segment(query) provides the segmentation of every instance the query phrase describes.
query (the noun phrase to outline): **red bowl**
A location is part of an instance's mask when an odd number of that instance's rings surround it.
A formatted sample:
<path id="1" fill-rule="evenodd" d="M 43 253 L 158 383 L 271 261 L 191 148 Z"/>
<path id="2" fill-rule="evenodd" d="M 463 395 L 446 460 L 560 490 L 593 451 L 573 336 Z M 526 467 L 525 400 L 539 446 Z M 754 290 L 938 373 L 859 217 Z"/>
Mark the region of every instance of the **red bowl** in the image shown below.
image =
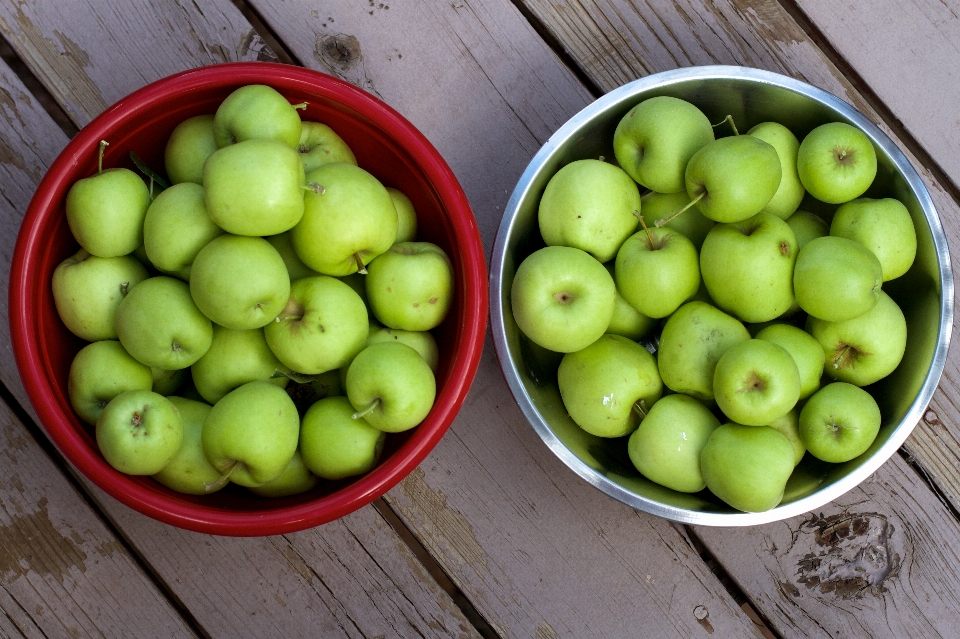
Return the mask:
<path id="1" fill-rule="evenodd" d="M 165 523 L 198 532 L 243 536 L 283 534 L 329 522 L 373 501 L 395 485 L 422 461 L 449 428 L 472 383 L 482 350 L 488 309 L 486 267 L 480 235 L 468 201 L 452 171 L 431 143 L 408 121 L 383 102 L 356 87 L 325 74 L 289 65 L 256 62 L 215 65 L 184 72 L 150 84 L 121 100 L 89 123 L 63 150 L 38 187 L 21 226 L 12 262 L 9 302 L 12 341 L 17 364 L 27 392 L 44 429 L 66 458 L 100 488 L 129 507 Z M 301 118 L 327 123 L 352 147 L 360 165 L 386 184 L 400 189 L 410 197 L 418 214 L 418 239 L 440 245 L 451 258 L 455 271 L 456 297 L 449 317 L 435 332 L 441 355 L 436 401 L 426 420 L 413 430 L 389 436 L 380 464 L 371 472 L 352 481 L 326 482 L 306 494 L 276 499 L 259 498 L 234 485 L 210 496 L 195 497 L 177 493 L 150 479 L 121 474 L 107 464 L 97 449 L 93 429 L 77 419 L 67 396 L 67 377 L 73 357 L 85 343 L 67 330 L 57 315 L 50 284 L 55 266 L 79 249 L 67 225 L 64 210 L 66 192 L 76 180 L 96 172 L 99 140 L 109 141 L 103 166 L 134 168 L 128 154 L 133 151 L 150 167 L 162 169 L 164 144 L 175 126 L 190 116 L 212 112 L 232 90 L 247 84 L 268 84 L 294 103 L 309 103 Z"/>

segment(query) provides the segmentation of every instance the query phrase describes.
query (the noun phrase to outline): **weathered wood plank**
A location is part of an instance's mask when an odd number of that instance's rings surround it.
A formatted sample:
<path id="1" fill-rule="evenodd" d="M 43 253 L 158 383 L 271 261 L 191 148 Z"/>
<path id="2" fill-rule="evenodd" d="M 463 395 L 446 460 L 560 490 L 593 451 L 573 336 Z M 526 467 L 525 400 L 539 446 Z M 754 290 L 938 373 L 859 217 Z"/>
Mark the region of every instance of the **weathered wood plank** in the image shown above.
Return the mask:
<path id="1" fill-rule="evenodd" d="M 821 0 L 793 0 L 796 4 L 826 38 L 832 46 L 869 86 L 951 179 L 955 186 L 960 186 L 960 125 L 955 106 L 960 100 L 960 9 L 955 4 L 938 0 L 913 0 L 909 2 L 878 0 L 870 3 L 869 7 Z"/>
<path id="2" fill-rule="evenodd" d="M 0 611 L 0 632 L 39 636 L 192 637 L 195 633 L 117 539 L 4 403 L 0 400 L 0 478 Z"/>
<path id="3" fill-rule="evenodd" d="M 155 572 L 157 577 L 189 611 L 209 636 L 315 636 L 321 628 L 332 636 L 475 637 L 477 633 L 449 597 L 427 574 L 411 552 L 371 505 L 341 522 L 287 538 L 229 539 L 186 533 L 142 516 L 113 500 L 84 480 L 87 490 Z M 41 175 L 66 142 L 66 138 L 5 66 L 0 65 L 0 94 L 15 98 L 3 104 L 5 117 L 0 124 L 0 138 L 10 149 L 0 162 L 4 187 L 0 208 L 0 299 L 3 318 L 0 322 L 0 379 L 26 408 L 30 408 L 12 357 L 6 307 L 11 255 L 21 217 Z M 133 597 L 141 591 L 117 578 L 118 586 Z M 82 41 L 68 27 L 59 32 Z M 110 551 L 116 545 L 101 544 Z M 85 113 L 86 121 L 97 114 Z M 112 600 L 104 594 L 104 605 Z M 122 84 L 120 72 L 114 78 Z"/>
<path id="4" fill-rule="evenodd" d="M 706 3 L 683 0 L 661 1 L 582 0 L 575 11 L 567 4 L 558 5 L 540 0 L 525 0 L 524 5 L 539 19 L 598 86 L 607 91 L 641 75 L 694 64 L 736 64 L 763 68 L 806 80 L 849 101 L 891 133 L 865 100 L 780 5 L 772 1 L 715 0 Z M 960 494 L 960 420 L 958 416 L 960 361 L 955 348 L 948 359 L 942 382 L 926 416 L 905 446 L 931 478 L 956 505 Z M 790 612 L 791 606 L 785 595 L 774 601 L 763 594 L 777 592 L 778 583 L 766 575 L 757 578 L 754 564 L 742 557 L 752 557 L 754 540 L 735 531 L 726 531 L 707 536 L 712 551 L 717 539 L 724 539 L 728 549 L 738 546 L 741 558 L 729 551 L 721 561 L 765 616 L 776 619 L 779 631 L 788 634 L 817 631 L 816 619 Z M 923 177 L 938 208 L 951 247 L 960 246 L 960 208 L 929 171 L 912 159 Z M 898 459 L 878 470 L 877 476 L 890 483 L 909 483 L 917 493 L 924 493 L 928 509 L 936 510 L 938 502 Z M 886 608 L 852 608 L 863 635 L 887 631 Z M 889 517 L 895 511 L 909 512 L 907 505 L 899 503 L 897 495 L 889 495 L 888 500 L 863 506 Z M 925 608 L 910 588 L 898 589 L 896 607 L 914 607 L 934 615 L 934 608 Z M 949 549 L 933 562 L 950 562 Z M 941 505 L 943 521 L 953 521 Z M 952 572 L 942 578 L 956 579 Z"/>
<path id="5" fill-rule="evenodd" d="M 487 349 L 470 396 L 450 432 L 421 466 L 386 497 L 490 624 L 504 636 L 705 636 L 709 630 L 694 614 L 700 605 L 709 611 L 710 625 L 722 636 L 752 636 L 757 632 L 673 527 L 599 495 L 554 459 L 525 421 L 506 388 L 491 351 Z M 309 66 L 339 75 L 382 97 L 419 127 L 446 157 L 469 196 L 487 247 L 492 245 L 503 204 L 528 160 L 553 131 L 592 99 L 509 2 L 387 3 L 390 7 L 345 1 L 327 3 L 322 14 L 294 3 L 251 2 L 294 56 Z M 347 58 L 334 60 L 323 53 L 331 41 L 349 45 Z"/>
<path id="6" fill-rule="evenodd" d="M 117 537 L 109 531 L 1 400 L 0 415 L 5 454 L 0 456 L 0 528 L 0 590 L 5 618 L 30 637 L 37 633 L 66 634 L 71 627 L 88 634 L 135 635 L 152 628 L 181 636 L 192 636 L 192 632 L 147 575 L 142 572 Z M 3 185 L 0 208 L 0 313 L 3 317 L 0 342 L 0 379 L 23 398 L 12 355 L 6 319 L 7 287 L 13 244 L 22 212 L 40 175 L 66 141 L 5 65 L 0 65 L 0 181 Z"/>
<path id="7" fill-rule="evenodd" d="M 805 516 L 741 530 L 695 528 L 695 532 L 727 569 L 737 566 L 736 579 L 782 636 L 899 638 L 910 637 L 950 638 L 960 635 L 960 593 L 956 586 L 956 568 L 960 563 L 960 525 L 900 457 L 895 456 L 870 479 L 831 504 Z"/>

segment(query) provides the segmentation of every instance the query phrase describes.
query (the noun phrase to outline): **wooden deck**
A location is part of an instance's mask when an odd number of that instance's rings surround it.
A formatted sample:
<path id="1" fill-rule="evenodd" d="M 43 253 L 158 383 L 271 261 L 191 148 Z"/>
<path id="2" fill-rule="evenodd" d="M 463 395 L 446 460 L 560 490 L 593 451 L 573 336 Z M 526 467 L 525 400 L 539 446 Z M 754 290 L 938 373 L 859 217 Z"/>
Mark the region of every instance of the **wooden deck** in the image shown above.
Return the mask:
<path id="1" fill-rule="evenodd" d="M 428 458 L 384 498 L 336 522 L 292 535 L 245 539 L 199 535 L 160 524 L 112 500 L 70 469 L 39 427 L 13 362 L 6 308 L 11 256 L 21 218 L 42 174 L 74 133 L 113 102 L 151 81 L 182 70 L 225 61 L 277 59 L 334 74 L 384 99 L 420 128 L 447 159 L 468 195 L 489 253 L 506 199 L 530 158 L 560 124 L 604 92 L 651 73 L 689 65 L 734 64 L 763 68 L 806 80 L 853 103 L 893 137 L 921 170 L 954 250 L 960 243 L 960 3 L 929 0 L 874 0 L 867 6 L 823 0 L 466 0 L 428 1 L 126 0 L 2 0 L 0 18 L 0 384 L 0 636 L 47 637 L 568 637 L 958 637 L 960 630 L 960 354 L 952 348 L 938 393 L 905 446 L 863 485 L 814 513 L 746 530 L 680 526 L 630 509 L 587 486 L 550 453 L 518 411 L 488 344 L 468 399 L 452 428 Z"/>

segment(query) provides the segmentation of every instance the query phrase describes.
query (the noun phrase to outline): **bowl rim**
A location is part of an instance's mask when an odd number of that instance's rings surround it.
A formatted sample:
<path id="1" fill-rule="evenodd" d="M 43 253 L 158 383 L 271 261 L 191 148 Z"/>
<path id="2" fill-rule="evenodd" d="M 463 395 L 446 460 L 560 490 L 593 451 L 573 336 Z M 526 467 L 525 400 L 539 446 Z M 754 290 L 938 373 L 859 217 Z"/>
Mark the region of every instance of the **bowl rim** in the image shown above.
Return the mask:
<path id="1" fill-rule="evenodd" d="M 231 62 L 195 68 L 159 79 L 127 95 L 90 121 L 61 151 L 39 184 L 23 218 L 13 254 L 8 298 L 11 339 L 16 363 L 29 398 L 45 432 L 68 461 L 106 493 L 135 510 L 167 524 L 197 532 L 233 536 L 260 536 L 294 532 L 332 521 L 372 502 L 398 483 L 426 457 L 450 427 L 473 382 L 483 350 L 488 314 L 487 268 L 480 231 L 464 191 L 449 166 L 429 140 L 401 114 L 376 97 L 336 77 L 312 69 L 273 62 Z M 114 121 L 133 118 L 144 103 L 152 103 L 169 94 L 185 95 L 196 89 L 270 83 L 279 79 L 306 87 L 372 121 L 415 159 L 419 168 L 432 185 L 444 210 L 457 214 L 449 216 L 451 229 L 463 266 L 457 293 L 459 308 L 467 309 L 454 345 L 456 356 L 450 364 L 448 378 L 426 421 L 392 455 L 367 474 L 339 490 L 312 501 L 264 510 L 225 510 L 212 506 L 175 501 L 161 493 L 149 491 L 132 478 L 113 470 L 97 452 L 87 446 L 67 416 L 56 410 L 51 378 L 44 371 L 41 347 L 29 339 L 30 330 L 38 321 L 38 314 L 29 302 L 30 282 L 37 277 L 38 264 L 31 257 L 44 240 L 37 228 L 44 212 L 59 205 L 53 195 L 65 187 L 65 171 L 106 136 Z"/>
<path id="2" fill-rule="evenodd" d="M 509 388 L 528 421 L 543 441 L 566 466 L 600 491 L 638 510 L 682 523 L 712 526 L 747 526 L 773 522 L 806 513 L 832 501 L 858 485 L 880 467 L 906 440 L 926 409 L 937 387 L 944 368 L 953 326 L 954 302 L 954 285 L 947 239 L 934 203 L 919 174 L 892 139 L 857 109 L 834 94 L 792 77 L 756 68 L 724 65 L 708 65 L 681 68 L 649 75 L 626 84 L 600 97 L 576 114 L 551 136 L 529 163 L 508 200 L 499 226 L 490 260 L 490 308 L 494 350 Z M 507 254 L 507 240 L 513 228 L 518 208 L 544 164 L 554 151 L 577 133 L 579 127 L 598 113 L 620 107 L 644 92 L 694 80 L 740 80 L 744 79 L 793 91 L 817 102 L 833 111 L 841 113 L 867 134 L 873 143 L 888 155 L 918 198 L 933 239 L 940 275 L 940 317 L 935 352 L 919 393 L 888 440 L 857 468 L 840 480 L 819 489 L 808 496 L 763 512 L 702 512 L 667 505 L 629 491 L 596 472 L 581 460 L 556 437 L 523 388 L 517 367 L 510 357 L 504 315 L 505 311 L 503 283 Z"/>

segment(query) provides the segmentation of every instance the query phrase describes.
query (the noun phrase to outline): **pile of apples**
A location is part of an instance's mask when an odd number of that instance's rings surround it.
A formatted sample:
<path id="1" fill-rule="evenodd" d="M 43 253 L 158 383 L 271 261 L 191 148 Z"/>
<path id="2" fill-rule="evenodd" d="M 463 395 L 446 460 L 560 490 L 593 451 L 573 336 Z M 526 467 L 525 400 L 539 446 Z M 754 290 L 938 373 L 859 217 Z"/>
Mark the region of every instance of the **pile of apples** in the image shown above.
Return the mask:
<path id="1" fill-rule="evenodd" d="M 431 330 L 445 320 L 455 291 L 449 257 L 435 244 L 415 241 L 418 220 L 411 199 L 359 167 L 351 148 L 328 125 L 302 120 L 299 109 L 269 85 L 248 85 L 231 92 L 214 113 L 190 118 L 175 127 L 164 150 L 167 180 L 144 167 L 149 182 L 128 168 L 102 169 L 105 142 L 101 142 L 98 173 L 73 183 L 66 198 L 66 220 L 82 250 L 56 267 L 51 284 L 58 313 L 69 330 L 89 343 L 77 353 L 69 371 L 68 395 L 79 418 L 95 427 L 99 449 L 112 468 L 133 475 L 147 475 L 179 493 L 203 495 L 235 482 L 262 496 L 285 496 L 309 490 L 321 480 L 338 480 L 366 473 L 377 464 L 387 435 L 416 427 L 428 415 L 435 399 L 439 351 Z"/>
<path id="2" fill-rule="evenodd" d="M 706 489 L 734 508 L 757 513 L 779 505 L 792 470 L 807 453 L 825 462 L 842 463 L 867 452 L 882 425 L 876 400 L 864 389 L 897 369 L 906 348 L 905 316 L 881 286 L 909 271 L 916 254 L 916 232 L 908 209 L 896 199 L 863 197 L 876 178 L 877 160 L 871 140 L 857 127 L 837 122 L 820 125 L 801 139 L 777 121 L 760 123 L 741 136 L 731 117 L 714 126 L 693 103 L 664 95 L 639 102 L 619 122 L 612 142 L 618 166 L 601 158 L 575 161 L 561 168 L 547 184 L 538 208 L 539 229 L 546 246 L 522 260 L 511 287 L 512 312 L 519 328 L 537 347 L 562 355 L 556 377 L 568 415 L 584 430 L 599 437 L 622 438 L 635 468 L 649 480 L 680 492 L 695 493 Z M 798 209 L 807 194 L 833 213 L 826 218 Z M 715 137 L 715 127 L 729 124 L 734 135 Z"/>

